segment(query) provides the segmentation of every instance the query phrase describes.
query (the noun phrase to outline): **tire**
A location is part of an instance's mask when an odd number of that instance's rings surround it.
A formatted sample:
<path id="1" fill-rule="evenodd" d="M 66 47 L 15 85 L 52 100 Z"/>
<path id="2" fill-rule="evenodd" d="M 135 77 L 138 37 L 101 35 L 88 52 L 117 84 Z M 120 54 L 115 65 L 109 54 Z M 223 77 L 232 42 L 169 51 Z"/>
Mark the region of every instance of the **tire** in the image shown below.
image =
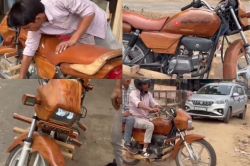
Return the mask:
<path id="1" fill-rule="evenodd" d="M 239 114 L 239 118 L 243 120 L 245 119 L 246 115 L 247 106 L 245 106 L 245 108 L 242 113 Z"/>
<path id="2" fill-rule="evenodd" d="M 126 153 L 129 153 L 125 150 L 123 150 L 122 153 L 122 159 L 124 164 L 129 165 L 136 165 L 141 161 L 137 159 L 131 159 L 133 158 L 127 159 L 126 157 Z"/>
<path id="3" fill-rule="evenodd" d="M 229 107 L 227 113 L 225 118 L 224 116 L 223 122 L 225 123 L 229 123 L 232 113 L 232 109 L 233 108 Z"/>
<path id="4" fill-rule="evenodd" d="M 210 165 L 208 166 L 216 166 L 217 160 L 216 154 L 214 148 L 211 146 L 212 145 L 205 140 L 203 139 L 201 140 L 199 140 L 191 143 L 191 145 L 194 143 L 202 144 L 201 145 L 206 148 L 210 155 L 211 159 Z M 179 151 L 177 155 L 176 161 L 176 165 L 178 166 L 186 166 L 185 165 L 186 161 L 184 164 L 184 165 L 183 164 L 183 163 L 179 161 L 179 155 L 180 155 L 182 151 L 184 146 L 179 150 Z"/>
<path id="5" fill-rule="evenodd" d="M 137 48 L 139 52 L 143 54 L 144 59 L 139 60 L 137 63 L 134 64 L 145 64 L 152 63 L 153 61 L 153 54 L 150 52 L 148 51 L 150 51 L 144 44 L 139 38 L 134 47 L 135 48 Z M 131 40 L 132 36 L 131 34 L 124 34 L 123 37 L 123 44 L 126 50 L 128 42 Z M 132 63 L 131 65 L 133 65 Z"/>
<path id="6" fill-rule="evenodd" d="M 9 156 L 6 161 L 5 166 L 16 166 L 18 162 L 19 161 L 15 161 L 15 158 L 19 157 L 20 154 L 22 149 L 22 146 L 18 146 L 12 151 L 11 152 Z M 38 154 L 42 161 L 41 161 L 39 165 L 36 166 L 49 166 L 49 165 L 43 158 L 43 157 Z M 35 155 L 37 154 L 33 154 L 31 155 Z M 30 164 L 27 165 L 30 166 Z"/>

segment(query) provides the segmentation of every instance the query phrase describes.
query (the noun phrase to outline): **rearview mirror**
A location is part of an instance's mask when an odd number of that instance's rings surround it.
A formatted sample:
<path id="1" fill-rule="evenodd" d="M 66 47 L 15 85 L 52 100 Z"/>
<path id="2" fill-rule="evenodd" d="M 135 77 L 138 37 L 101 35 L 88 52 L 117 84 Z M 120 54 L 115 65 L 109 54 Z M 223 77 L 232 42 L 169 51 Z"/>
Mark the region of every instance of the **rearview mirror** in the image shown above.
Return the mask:
<path id="1" fill-rule="evenodd" d="M 170 108 L 170 110 L 169 110 L 173 117 L 176 117 L 177 115 L 177 113 L 175 109 L 174 108 Z"/>
<path id="2" fill-rule="evenodd" d="M 238 97 L 239 95 L 239 93 L 233 93 L 232 97 Z"/>
<path id="3" fill-rule="evenodd" d="M 22 101 L 24 105 L 30 106 L 34 106 L 36 104 L 40 104 L 40 102 L 35 96 L 28 94 L 24 94 L 22 98 Z"/>

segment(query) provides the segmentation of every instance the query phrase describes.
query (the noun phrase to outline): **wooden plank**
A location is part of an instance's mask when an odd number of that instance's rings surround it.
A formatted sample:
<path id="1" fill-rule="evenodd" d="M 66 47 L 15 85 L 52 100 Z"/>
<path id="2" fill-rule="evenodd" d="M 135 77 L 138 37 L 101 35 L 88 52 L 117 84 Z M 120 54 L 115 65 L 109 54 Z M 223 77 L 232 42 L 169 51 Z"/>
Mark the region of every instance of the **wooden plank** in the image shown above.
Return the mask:
<path id="1" fill-rule="evenodd" d="M 17 64 L 19 65 L 9 67 L 7 71 L 8 72 L 10 72 L 21 69 L 21 64 Z"/>
<path id="2" fill-rule="evenodd" d="M 117 6 L 115 15 L 114 22 L 112 27 L 113 33 L 115 36 L 117 40 L 117 41 L 121 43 L 122 41 L 122 12 L 123 0 L 117 0 Z"/>
<path id="3" fill-rule="evenodd" d="M 128 65 L 123 65 L 123 75 L 127 77 L 136 78 L 142 78 L 159 79 L 171 79 L 171 77 L 165 74 L 158 72 L 145 69 L 139 68 L 137 67 L 139 66 L 132 67 L 126 66 Z"/>
<path id="4" fill-rule="evenodd" d="M 65 143 L 60 141 L 55 140 L 56 143 L 62 148 L 67 151 L 74 152 L 75 150 L 75 146 L 70 144 Z M 29 129 L 23 129 L 18 127 L 14 127 L 13 130 L 14 132 L 18 134 L 22 134 L 29 131 L 27 130 Z M 68 153 L 67 155 L 69 156 Z"/>

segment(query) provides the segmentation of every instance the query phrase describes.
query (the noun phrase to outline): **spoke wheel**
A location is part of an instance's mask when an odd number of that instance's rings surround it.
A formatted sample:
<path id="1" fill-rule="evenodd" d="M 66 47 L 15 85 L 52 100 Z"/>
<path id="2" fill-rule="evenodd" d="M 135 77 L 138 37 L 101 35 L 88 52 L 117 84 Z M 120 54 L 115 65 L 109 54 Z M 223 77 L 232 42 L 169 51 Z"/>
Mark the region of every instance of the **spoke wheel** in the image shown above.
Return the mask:
<path id="1" fill-rule="evenodd" d="M 207 141 L 203 140 L 198 140 L 200 141 L 191 142 L 193 143 L 189 144 L 189 148 L 190 148 L 195 159 L 196 160 L 192 160 L 186 146 L 183 145 L 179 151 L 177 155 L 176 162 L 177 166 L 215 166 L 216 164 L 216 156 L 215 152 L 213 148 Z"/>
<path id="2" fill-rule="evenodd" d="M 31 153 L 26 161 L 26 164 L 23 166 L 50 166 L 47 163 L 41 155 L 37 153 Z M 22 150 L 22 146 L 19 146 L 15 148 L 10 154 L 6 162 L 5 166 L 17 166 L 18 164 L 19 159 L 20 161 L 20 157 Z"/>

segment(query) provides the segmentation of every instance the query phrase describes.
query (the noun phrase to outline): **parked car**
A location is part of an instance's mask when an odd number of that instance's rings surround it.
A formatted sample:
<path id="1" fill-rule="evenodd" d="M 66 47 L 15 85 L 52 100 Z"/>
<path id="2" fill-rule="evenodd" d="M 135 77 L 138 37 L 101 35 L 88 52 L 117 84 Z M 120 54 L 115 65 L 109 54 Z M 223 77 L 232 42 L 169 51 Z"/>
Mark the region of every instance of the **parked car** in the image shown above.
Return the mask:
<path id="1" fill-rule="evenodd" d="M 211 83 L 204 86 L 191 96 L 188 98 L 185 104 L 186 111 L 192 116 L 204 117 L 218 119 L 222 120 L 227 123 L 228 123 L 231 117 L 234 116 L 238 116 L 242 119 L 244 119 L 246 114 L 247 106 L 247 95 L 246 95 L 244 87 L 236 83 Z"/>

